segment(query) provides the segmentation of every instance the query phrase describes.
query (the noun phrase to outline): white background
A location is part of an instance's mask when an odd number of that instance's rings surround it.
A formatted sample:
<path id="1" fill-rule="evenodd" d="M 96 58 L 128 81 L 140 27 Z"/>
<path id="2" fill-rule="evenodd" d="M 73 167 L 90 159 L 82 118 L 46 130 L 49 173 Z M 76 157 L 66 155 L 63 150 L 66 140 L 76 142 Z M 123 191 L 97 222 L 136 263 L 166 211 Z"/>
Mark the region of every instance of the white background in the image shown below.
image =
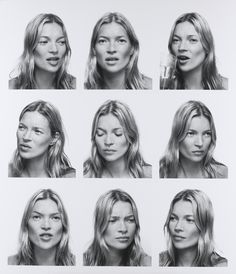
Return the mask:
<path id="1" fill-rule="evenodd" d="M 0 103 L 1 134 L 0 139 L 2 146 L 0 164 L 1 170 L 0 177 L 1 191 L 0 208 L 1 218 L 0 273 L 7 273 L 111 273 L 190 273 L 236 273 L 235 240 L 235 171 L 235 120 L 236 115 L 235 104 L 235 89 L 236 85 L 234 64 L 236 60 L 235 51 L 235 5 L 233 0 L 218 1 L 208 0 L 121 0 L 117 1 L 105 0 L 49 0 L 7 1 L 0 1 L 0 23 L 1 43 L 0 58 L 2 62 L 0 68 L 0 87 L 2 95 Z M 215 42 L 217 62 L 220 73 L 229 79 L 229 91 L 158 91 L 159 59 L 160 51 L 167 51 L 167 45 L 171 27 L 178 16 L 189 11 L 198 12 L 205 17 L 211 28 Z M 215 239 L 218 251 L 228 259 L 230 265 L 226 268 L 158 268 L 158 254 L 165 249 L 163 227 L 170 203 L 176 193 L 187 188 L 197 188 L 206 192 L 212 201 L 215 213 Z M 107 11 L 118 11 L 124 14 L 133 26 L 140 42 L 139 69 L 146 75 L 153 78 L 154 87 L 153 91 L 84 91 L 83 87 L 85 67 L 89 50 L 89 46 L 93 27 L 99 18 Z M 7 178 L 7 167 L 16 146 L 16 130 L 20 112 L 28 103 L 39 99 L 49 101 L 57 107 L 61 114 L 67 134 L 65 151 L 77 171 L 77 179 L 43 179 Z M 153 179 L 83 179 L 82 172 L 83 161 L 89 156 L 91 146 L 90 139 L 92 120 L 98 107 L 108 99 L 117 99 L 128 104 L 134 115 L 139 129 L 141 150 L 145 160 L 153 166 Z M 66 26 L 72 51 L 72 56 L 68 72 L 77 77 L 77 91 L 45 91 L 39 90 L 18 91 L 8 90 L 8 82 L 9 76 L 22 52 L 25 27 L 32 18 L 41 12 L 46 13 L 52 12 L 60 16 Z M 144 268 L 102 267 L 82 267 L 82 255 L 92 237 L 93 210 L 98 197 L 106 191 L 115 188 L 120 188 L 128 192 L 134 199 L 138 207 L 140 219 L 142 244 L 145 251 L 152 256 L 153 266 Z M 181 104 L 191 99 L 199 100 L 205 103 L 211 111 L 215 122 L 217 134 L 217 144 L 215 158 L 229 167 L 229 179 L 201 179 L 182 179 L 159 180 L 158 175 L 158 163 L 165 150 L 169 138 L 174 114 Z M 71 230 L 71 248 L 77 259 L 77 267 L 45 267 L 7 266 L 7 257 L 15 253 L 17 246 L 17 239 L 24 207 L 32 194 L 40 188 L 52 188 L 60 195 L 68 212 Z"/>

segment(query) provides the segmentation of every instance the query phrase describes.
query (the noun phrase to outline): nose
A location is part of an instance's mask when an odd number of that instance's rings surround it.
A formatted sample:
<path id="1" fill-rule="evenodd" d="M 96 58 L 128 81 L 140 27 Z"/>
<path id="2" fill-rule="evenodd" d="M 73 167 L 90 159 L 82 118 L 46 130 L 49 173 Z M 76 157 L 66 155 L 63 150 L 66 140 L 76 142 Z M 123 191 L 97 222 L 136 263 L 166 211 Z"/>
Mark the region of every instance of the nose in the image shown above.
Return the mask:
<path id="1" fill-rule="evenodd" d="M 41 228 L 44 230 L 48 230 L 52 227 L 51 226 L 49 218 L 43 218 L 41 225 Z"/>
<path id="2" fill-rule="evenodd" d="M 49 52 L 55 53 L 58 52 L 58 47 L 56 43 L 57 42 L 52 42 L 50 43 Z"/>
<path id="3" fill-rule="evenodd" d="M 31 131 L 30 130 L 26 130 L 23 135 L 23 140 L 26 141 L 30 141 L 31 139 Z"/>
<path id="4" fill-rule="evenodd" d="M 201 135 L 197 135 L 199 136 L 196 136 L 195 142 L 195 146 L 200 147 L 204 146 L 203 145 L 203 137 Z"/>
<path id="5" fill-rule="evenodd" d="M 188 49 L 187 45 L 187 41 L 183 40 L 179 42 L 179 45 L 178 50 L 181 51 L 179 52 L 184 51 Z"/>
<path id="6" fill-rule="evenodd" d="M 181 221 L 179 219 L 176 223 L 175 228 L 174 227 L 175 231 L 182 231 L 183 229 L 183 225 Z"/>
<path id="7" fill-rule="evenodd" d="M 116 51 L 116 46 L 114 41 L 110 41 L 108 44 L 107 48 L 107 52 L 111 54 L 114 54 Z"/>
<path id="8" fill-rule="evenodd" d="M 125 221 L 120 221 L 119 226 L 119 230 L 117 230 L 123 234 L 127 233 L 127 227 Z"/>
<path id="9" fill-rule="evenodd" d="M 114 142 L 112 137 L 111 134 L 107 134 L 104 142 L 106 146 L 109 146 L 113 145 Z"/>

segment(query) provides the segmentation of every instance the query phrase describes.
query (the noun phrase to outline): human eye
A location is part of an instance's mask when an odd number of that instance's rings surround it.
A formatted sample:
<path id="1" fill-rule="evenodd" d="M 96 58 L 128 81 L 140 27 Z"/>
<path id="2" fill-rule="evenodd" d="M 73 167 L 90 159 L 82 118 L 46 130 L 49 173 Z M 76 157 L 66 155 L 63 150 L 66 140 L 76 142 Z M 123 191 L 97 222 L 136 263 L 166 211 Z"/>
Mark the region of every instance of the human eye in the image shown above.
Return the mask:
<path id="1" fill-rule="evenodd" d="M 127 43 L 127 40 L 124 38 L 119 38 L 118 41 L 119 44 L 123 44 Z"/>
<path id="2" fill-rule="evenodd" d="M 116 131 L 115 134 L 118 138 L 119 137 L 123 136 L 123 132 L 119 131 Z"/>
<path id="3" fill-rule="evenodd" d="M 52 220 L 56 222 L 59 222 L 61 219 L 62 218 L 58 215 L 54 215 L 53 217 L 52 215 Z"/>
<path id="4" fill-rule="evenodd" d="M 48 42 L 48 40 L 46 39 L 40 39 L 38 42 L 39 45 L 46 45 Z"/>
<path id="5" fill-rule="evenodd" d="M 180 41 L 179 38 L 175 37 L 173 37 L 172 42 L 174 44 L 178 43 Z"/>
<path id="6" fill-rule="evenodd" d="M 130 223 L 134 223 L 135 221 L 134 217 L 131 217 L 127 219 L 127 222 Z"/>
<path id="7" fill-rule="evenodd" d="M 193 37 L 189 39 L 190 43 L 197 43 L 198 41 L 198 39 Z"/>
<path id="8" fill-rule="evenodd" d="M 97 129 L 96 134 L 98 137 L 102 137 L 104 134 L 104 132 L 100 130 L 98 130 Z"/>
<path id="9" fill-rule="evenodd" d="M 173 215 L 171 215 L 169 221 L 173 222 L 176 221 L 176 217 Z"/>
<path id="10" fill-rule="evenodd" d="M 97 42 L 97 43 L 101 45 L 106 43 L 108 41 L 104 38 L 99 38 Z"/>
<path id="11" fill-rule="evenodd" d="M 57 42 L 60 46 L 64 46 L 66 42 L 65 40 L 60 40 Z"/>
<path id="12" fill-rule="evenodd" d="M 40 129 L 36 128 L 35 127 L 34 132 L 38 135 L 43 134 L 43 133 Z"/>
<path id="13" fill-rule="evenodd" d="M 19 124 L 18 129 L 18 130 L 23 131 L 25 128 L 25 126 L 21 124 Z"/>
<path id="14" fill-rule="evenodd" d="M 192 218 L 187 217 L 186 220 L 188 223 L 195 223 L 195 220 Z"/>
<path id="15" fill-rule="evenodd" d="M 187 137 L 193 137 L 195 133 L 192 131 L 188 131 L 186 134 Z"/>
<path id="16" fill-rule="evenodd" d="M 108 222 L 111 223 L 115 223 L 117 220 L 117 218 L 110 218 Z"/>
<path id="17" fill-rule="evenodd" d="M 209 131 L 210 132 L 205 132 L 204 135 L 206 137 L 211 137 L 212 135 L 213 134 Z"/>
<path id="18" fill-rule="evenodd" d="M 35 221 L 39 221 L 41 218 L 41 216 L 37 214 L 33 214 L 35 215 L 32 215 L 32 219 Z"/>

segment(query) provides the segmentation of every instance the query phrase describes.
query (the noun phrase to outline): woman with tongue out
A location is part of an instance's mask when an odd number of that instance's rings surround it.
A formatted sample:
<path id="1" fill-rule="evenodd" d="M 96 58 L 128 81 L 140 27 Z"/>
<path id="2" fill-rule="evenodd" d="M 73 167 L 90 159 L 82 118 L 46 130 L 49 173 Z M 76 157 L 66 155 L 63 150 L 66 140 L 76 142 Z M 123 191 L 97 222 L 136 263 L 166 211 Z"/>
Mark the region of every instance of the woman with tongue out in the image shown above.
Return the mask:
<path id="1" fill-rule="evenodd" d="M 30 21 L 25 31 L 24 48 L 17 71 L 17 76 L 9 80 L 9 88 L 12 89 L 76 89 L 76 78 L 66 72 L 71 54 L 71 49 L 69 43 L 68 38 L 64 24 L 60 18 L 53 14 L 40 14 Z"/>
<path id="2" fill-rule="evenodd" d="M 107 13 L 100 19 L 99 19 L 94 28 L 92 36 L 88 61 L 86 71 L 85 88 L 88 89 L 152 89 L 152 80 L 139 72 L 138 65 L 139 42 L 133 29 L 130 23 L 122 14 L 116 13 Z"/>
<path id="3" fill-rule="evenodd" d="M 228 89 L 228 79 L 219 75 L 216 65 L 216 61 L 213 37 L 208 24 L 202 16 L 196 13 L 187 13 L 180 16 L 175 22 L 170 35 L 168 47 L 170 52 L 177 57 L 177 66 L 175 76 L 175 85 L 174 89 L 193 89 L 197 90 L 206 89 Z"/>
<path id="4" fill-rule="evenodd" d="M 49 189 L 43 189 L 36 192 L 30 199 L 25 209 L 21 223 L 21 226 L 19 240 L 19 250 L 17 254 L 9 257 L 8 262 L 9 265 L 59 265 L 64 266 L 75 265 L 75 256 L 70 252 L 69 245 L 69 228 L 68 217 L 63 204 L 59 196 L 53 191 Z"/>

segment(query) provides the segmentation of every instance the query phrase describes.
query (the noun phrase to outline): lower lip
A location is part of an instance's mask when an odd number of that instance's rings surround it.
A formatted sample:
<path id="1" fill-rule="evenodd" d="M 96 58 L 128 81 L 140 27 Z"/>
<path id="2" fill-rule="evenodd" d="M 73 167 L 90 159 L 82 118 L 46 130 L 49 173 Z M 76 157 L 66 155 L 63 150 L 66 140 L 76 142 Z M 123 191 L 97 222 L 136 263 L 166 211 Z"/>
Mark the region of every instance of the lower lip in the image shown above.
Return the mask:
<path id="1" fill-rule="evenodd" d="M 179 59 L 178 60 L 179 65 L 185 65 L 190 59 L 183 60 Z"/>
<path id="2" fill-rule="evenodd" d="M 52 236 L 40 236 L 40 239 L 43 241 L 47 242 L 51 240 L 52 238 Z"/>
<path id="3" fill-rule="evenodd" d="M 30 150 L 31 148 L 32 147 L 20 146 L 20 150 L 24 152 L 26 152 Z"/>
<path id="4" fill-rule="evenodd" d="M 115 153 L 117 151 L 105 151 L 103 152 L 107 155 L 111 155 Z"/>
<path id="5" fill-rule="evenodd" d="M 175 241 L 182 241 L 186 238 L 175 236 L 174 236 L 173 239 Z"/>
<path id="6" fill-rule="evenodd" d="M 59 60 L 47 60 L 48 63 L 52 66 L 57 66 L 59 64 Z"/>
<path id="7" fill-rule="evenodd" d="M 127 238 L 118 238 L 117 240 L 122 243 L 127 243 L 129 239 Z"/>
<path id="8" fill-rule="evenodd" d="M 194 152 L 192 153 L 196 156 L 203 156 L 204 154 L 204 152 Z"/>
<path id="9" fill-rule="evenodd" d="M 106 62 L 107 64 L 113 66 L 111 65 L 115 65 L 118 61 L 119 60 L 106 60 Z"/>

